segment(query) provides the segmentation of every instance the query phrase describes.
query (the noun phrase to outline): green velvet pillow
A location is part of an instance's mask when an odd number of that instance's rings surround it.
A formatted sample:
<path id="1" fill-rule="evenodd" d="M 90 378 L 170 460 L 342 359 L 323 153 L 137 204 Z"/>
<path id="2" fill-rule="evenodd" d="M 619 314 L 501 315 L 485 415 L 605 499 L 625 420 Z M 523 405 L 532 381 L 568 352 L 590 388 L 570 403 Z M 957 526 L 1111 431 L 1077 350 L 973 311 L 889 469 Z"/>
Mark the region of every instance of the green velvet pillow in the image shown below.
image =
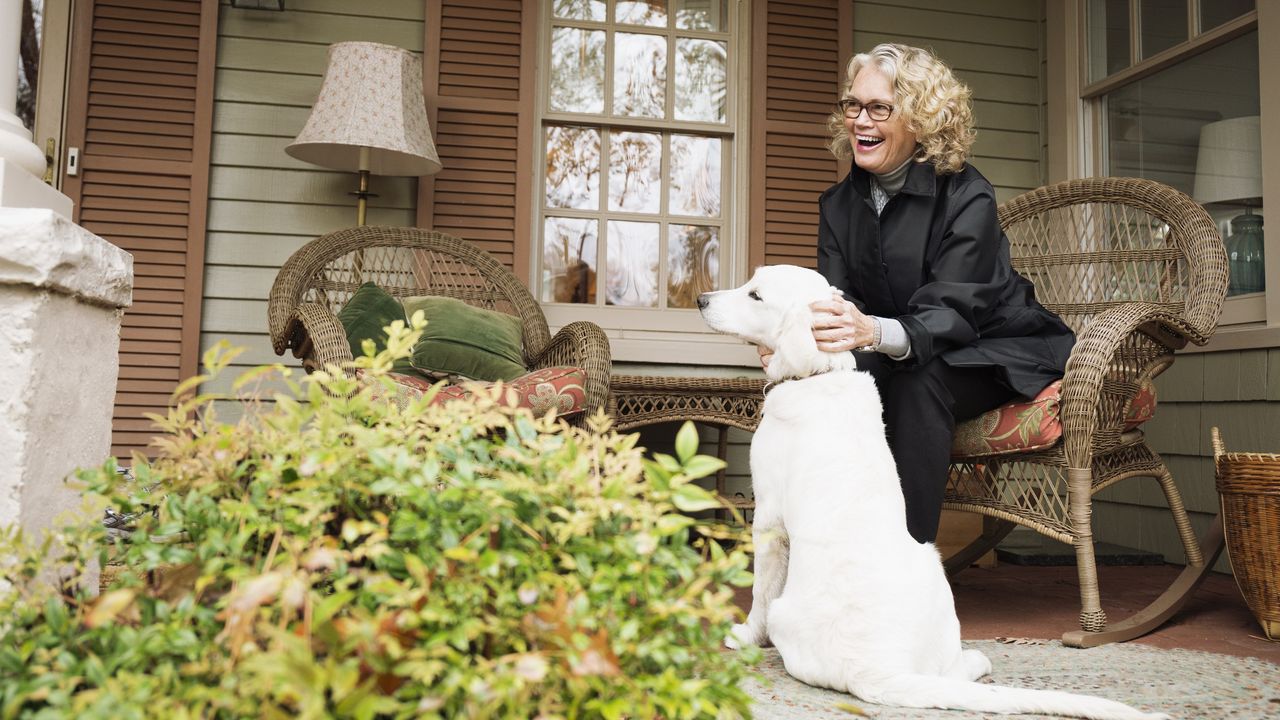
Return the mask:
<path id="1" fill-rule="evenodd" d="M 511 380 L 528 372 L 523 364 L 521 323 L 518 318 L 503 313 L 475 307 L 451 298 L 435 296 L 419 296 L 404 299 L 405 315 L 411 317 L 416 310 L 423 310 L 428 324 L 412 354 L 412 365 L 417 370 L 435 375 L 454 375 L 481 381 Z"/>
<path id="2" fill-rule="evenodd" d="M 395 320 L 407 321 L 404 308 L 398 300 L 372 282 L 367 282 L 361 286 L 339 312 L 337 316 L 344 328 L 354 357 L 363 356 L 362 343 L 364 339 L 373 339 L 377 352 L 386 348 L 386 334 L 383 328 Z"/>

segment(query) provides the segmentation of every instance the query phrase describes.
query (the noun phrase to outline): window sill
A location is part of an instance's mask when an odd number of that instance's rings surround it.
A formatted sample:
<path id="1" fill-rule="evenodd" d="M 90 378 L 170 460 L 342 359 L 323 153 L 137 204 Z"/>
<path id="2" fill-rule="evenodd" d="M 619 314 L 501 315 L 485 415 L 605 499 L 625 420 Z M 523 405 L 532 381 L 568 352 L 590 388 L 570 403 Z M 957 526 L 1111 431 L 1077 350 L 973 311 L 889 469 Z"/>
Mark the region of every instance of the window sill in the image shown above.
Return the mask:
<path id="1" fill-rule="evenodd" d="M 614 362 L 626 362 L 759 368 L 759 356 L 754 346 L 733 337 L 711 331 L 695 311 L 667 311 L 601 308 L 547 304 L 543 308 L 553 332 L 575 320 L 589 320 L 600 325 L 609 339 Z"/>
<path id="2" fill-rule="evenodd" d="M 1238 350 L 1280 348 L 1280 326 L 1270 326 L 1260 323 L 1246 325 L 1220 326 L 1206 346 L 1187 345 L 1181 352 L 1186 354 Z"/>

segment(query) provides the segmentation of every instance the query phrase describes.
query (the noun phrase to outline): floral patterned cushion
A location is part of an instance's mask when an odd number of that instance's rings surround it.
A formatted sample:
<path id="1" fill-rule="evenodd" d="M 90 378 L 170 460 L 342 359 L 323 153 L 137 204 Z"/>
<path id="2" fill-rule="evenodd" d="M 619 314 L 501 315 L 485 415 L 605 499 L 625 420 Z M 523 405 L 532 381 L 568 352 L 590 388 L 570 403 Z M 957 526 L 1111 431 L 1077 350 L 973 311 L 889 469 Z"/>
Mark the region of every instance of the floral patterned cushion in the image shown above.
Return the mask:
<path id="1" fill-rule="evenodd" d="M 507 389 L 505 396 L 511 406 L 528 408 L 539 417 L 552 410 L 561 417 L 585 411 L 585 374 L 580 368 L 561 366 L 541 369 L 527 373 L 504 384 Z M 387 377 L 394 383 L 394 390 L 388 393 L 382 385 L 375 385 L 373 397 L 388 399 L 403 408 L 434 386 L 432 381 L 418 377 L 396 373 L 388 373 Z M 432 403 L 443 403 L 469 397 L 475 387 L 491 387 L 497 383 L 469 382 L 461 385 L 445 385 L 435 396 Z"/>
<path id="2" fill-rule="evenodd" d="M 1053 446 L 1063 434 L 1059 415 L 1061 392 L 1061 381 L 1054 381 L 1032 400 L 1009 403 L 958 425 L 951 453 L 953 457 L 1005 454 L 1044 449 Z M 1156 404 L 1155 387 L 1146 381 L 1126 412 L 1125 429 L 1132 429 L 1153 418 Z"/>

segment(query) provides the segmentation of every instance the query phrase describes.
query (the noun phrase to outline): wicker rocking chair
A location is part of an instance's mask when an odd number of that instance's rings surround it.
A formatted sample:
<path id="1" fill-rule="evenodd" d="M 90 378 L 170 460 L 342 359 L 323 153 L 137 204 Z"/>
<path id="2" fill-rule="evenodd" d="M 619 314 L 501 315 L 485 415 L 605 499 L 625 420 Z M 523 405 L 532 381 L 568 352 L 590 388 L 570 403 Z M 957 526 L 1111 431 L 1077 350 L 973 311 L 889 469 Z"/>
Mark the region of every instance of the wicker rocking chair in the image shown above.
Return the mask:
<path id="1" fill-rule="evenodd" d="M 361 226 L 326 234 L 300 248 L 284 263 L 274 282 L 268 303 L 269 329 L 274 350 L 279 356 L 291 349 L 308 371 L 331 364 L 343 365 L 353 359 L 344 330 L 335 315 L 363 282 L 373 281 L 395 297 L 426 295 L 448 296 L 475 306 L 510 314 L 522 320 L 524 366 L 530 370 L 560 365 L 575 366 L 585 370 L 585 413 L 576 417 L 584 419 L 606 405 L 612 361 L 608 340 L 599 326 L 582 320 L 568 324 L 553 337 L 542 309 L 525 286 L 510 271 L 482 249 L 449 234 L 415 228 Z"/>
<path id="2" fill-rule="evenodd" d="M 1190 342 L 1205 345 L 1215 330 L 1228 284 L 1227 261 L 1220 235 L 1206 211 L 1183 193 L 1158 183 L 1139 179 L 1092 178 L 1065 182 L 1026 193 L 1000 206 L 1000 221 L 1010 239 L 1016 269 L 1035 284 L 1038 300 L 1059 314 L 1078 335 L 1061 388 L 1062 438 L 1051 447 L 1028 453 L 953 457 L 952 479 L 946 495 L 946 507 L 990 516 L 984 536 L 948 560 L 948 569 L 962 568 L 991 548 L 1017 524 L 1075 546 L 1082 603 L 1080 630 L 1065 633 L 1063 643 L 1083 647 L 1130 639 L 1155 629 L 1178 609 L 1212 565 L 1223 545 L 1220 524 L 1198 543 L 1172 477 L 1162 458 L 1148 446 L 1140 429 L 1127 429 L 1126 416 L 1141 387 L 1173 363 L 1175 351 Z M 1186 553 L 1186 569 L 1157 600 L 1124 621 L 1109 623 L 1100 603 L 1091 521 L 1091 497 L 1103 488 L 1132 477 L 1155 477 L 1163 490 Z"/>

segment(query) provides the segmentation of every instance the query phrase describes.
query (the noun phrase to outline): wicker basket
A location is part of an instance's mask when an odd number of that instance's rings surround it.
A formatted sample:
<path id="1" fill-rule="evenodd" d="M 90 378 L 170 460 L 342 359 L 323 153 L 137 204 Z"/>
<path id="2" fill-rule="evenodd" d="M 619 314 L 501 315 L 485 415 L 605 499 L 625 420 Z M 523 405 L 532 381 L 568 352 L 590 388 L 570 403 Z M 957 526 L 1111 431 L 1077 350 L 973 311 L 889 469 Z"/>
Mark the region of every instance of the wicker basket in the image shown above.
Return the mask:
<path id="1" fill-rule="evenodd" d="M 1225 452 L 1219 430 L 1214 426 L 1211 431 L 1216 470 L 1217 488 L 1220 496 L 1226 544 L 1235 579 L 1248 605 L 1269 639 L 1280 640 L 1280 455 L 1272 454 Z"/>

